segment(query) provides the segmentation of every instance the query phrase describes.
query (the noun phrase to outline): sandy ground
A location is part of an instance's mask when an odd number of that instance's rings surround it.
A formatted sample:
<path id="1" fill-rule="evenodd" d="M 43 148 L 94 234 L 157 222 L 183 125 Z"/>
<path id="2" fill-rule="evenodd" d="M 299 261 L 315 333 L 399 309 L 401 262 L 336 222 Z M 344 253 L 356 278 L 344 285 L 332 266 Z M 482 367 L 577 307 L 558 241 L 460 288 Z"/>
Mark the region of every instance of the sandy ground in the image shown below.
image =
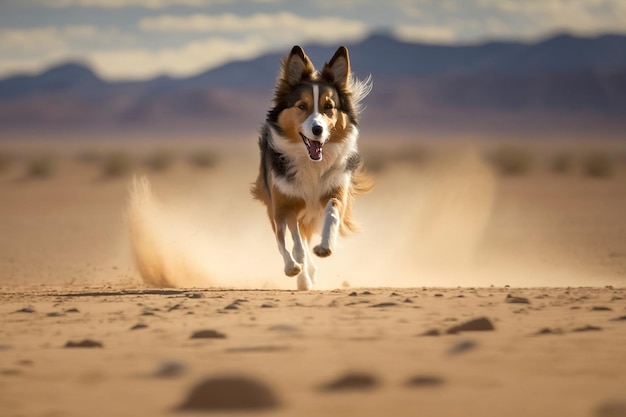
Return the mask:
<path id="1" fill-rule="evenodd" d="M 219 162 L 210 169 L 193 167 L 184 157 L 206 145 L 194 141 L 176 143 L 174 164 L 161 172 L 150 170 L 143 161 L 158 147 L 172 148 L 172 143 L 148 147 L 145 142 L 79 142 L 75 143 L 3 142 L 0 151 L 13 157 L 0 173 L 0 416 L 179 415 L 194 386 L 208 378 L 216 378 L 210 390 L 201 394 L 203 411 L 210 413 L 218 400 L 237 392 L 237 402 L 261 413 L 255 399 L 274 399 L 267 415 L 388 415 L 497 416 L 626 416 L 626 221 L 626 153 L 622 143 L 515 143 L 534 158 L 522 175 L 502 176 L 486 160 L 495 144 L 462 140 L 410 148 L 399 142 L 364 146 L 368 160 L 385 166 L 375 172 L 376 190 L 357 200 L 354 214 L 364 230 L 343 241 L 333 257 L 319 261 L 318 291 L 297 293 L 294 280 L 285 277 L 263 207 L 249 198 L 248 189 L 257 172 L 256 147 L 239 139 L 209 147 Z M 144 215 L 150 249 L 160 266 L 175 271 L 177 290 L 147 289 L 135 267 L 129 239 L 126 202 L 132 173 L 147 175 L 155 198 Z M 599 150 L 611 156 L 611 174 L 599 178 L 586 175 L 578 162 L 558 175 L 547 168 L 552 157 L 565 150 L 579 158 Z M 120 149 L 134 160 L 125 175 L 103 175 L 102 156 Z M 42 179 L 28 174 L 29 160 L 49 153 L 54 169 Z M 450 328 L 483 316 L 495 329 L 446 334 Z M 269 390 L 248 398 L 244 381 L 219 381 L 222 376 L 250 377 Z M 96 341 L 102 346 L 66 348 L 67 342 Z M 198 330 L 214 330 L 209 339 L 190 339 Z M 510 295 L 525 298 L 528 303 L 511 303 Z"/>
<path id="2" fill-rule="evenodd" d="M 589 288 L 561 289 L 546 288 L 524 289 L 483 288 L 435 289 L 393 289 L 381 288 L 300 293 L 280 290 L 252 291 L 182 290 L 165 292 L 94 287 L 73 291 L 62 288 L 35 288 L 5 291 L 1 297 L 0 404 L 3 416 L 96 416 L 177 415 L 194 387 L 204 381 L 228 376 L 251 379 L 265 386 L 277 403 L 262 415 L 291 416 L 370 416 L 391 415 L 494 416 L 626 416 L 626 289 Z M 486 317 L 496 329 L 446 334 L 448 329 L 478 317 Z M 245 415 L 262 406 L 236 385 L 230 387 L 239 403 L 252 406 Z M 191 339 L 193 332 L 212 329 L 224 338 Z M 101 347 L 66 348 L 66 343 L 87 340 L 101 343 Z M 217 400 L 205 391 L 204 412 L 212 412 Z M 509 295 L 527 299 L 528 303 L 506 303 Z M 434 337 L 423 334 L 434 330 L 441 332 Z M 139 323 L 147 326 L 133 330 Z"/>

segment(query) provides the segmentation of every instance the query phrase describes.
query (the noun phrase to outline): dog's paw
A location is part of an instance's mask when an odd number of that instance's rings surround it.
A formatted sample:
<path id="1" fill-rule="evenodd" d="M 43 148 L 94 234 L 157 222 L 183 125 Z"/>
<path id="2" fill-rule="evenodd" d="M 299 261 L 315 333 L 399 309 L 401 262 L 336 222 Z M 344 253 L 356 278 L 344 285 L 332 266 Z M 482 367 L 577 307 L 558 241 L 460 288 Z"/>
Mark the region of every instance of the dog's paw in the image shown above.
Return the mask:
<path id="1" fill-rule="evenodd" d="M 305 291 L 312 290 L 313 288 L 313 284 L 309 278 L 303 274 L 298 277 L 297 283 L 298 287 L 298 290 Z"/>
<path id="2" fill-rule="evenodd" d="M 298 275 L 302 270 L 302 265 L 299 264 L 294 262 L 290 264 L 286 265 L 284 271 L 286 276 L 292 277 Z"/>
<path id="3" fill-rule="evenodd" d="M 318 245 L 313 248 L 313 252 L 319 257 L 327 257 L 331 255 L 333 251 L 329 248 L 323 247 L 322 245 Z"/>

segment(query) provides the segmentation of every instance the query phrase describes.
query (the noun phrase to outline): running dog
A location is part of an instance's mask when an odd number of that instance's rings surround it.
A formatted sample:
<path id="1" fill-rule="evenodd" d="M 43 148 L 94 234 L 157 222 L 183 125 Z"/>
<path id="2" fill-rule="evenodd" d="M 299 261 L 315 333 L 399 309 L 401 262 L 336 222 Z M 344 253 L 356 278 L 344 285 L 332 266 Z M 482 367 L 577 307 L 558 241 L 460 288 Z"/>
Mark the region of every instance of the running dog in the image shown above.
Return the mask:
<path id="1" fill-rule="evenodd" d="M 260 131 L 259 144 L 261 161 L 258 177 L 252 187 L 251 194 L 265 205 L 284 263 L 284 274 L 297 277 L 298 290 L 311 290 L 316 280 L 316 269 L 309 249 L 314 235 L 321 235 L 321 240 L 312 250 L 318 257 L 327 257 L 334 251 L 337 238 L 357 229 L 351 218 L 351 208 L 354 196 L 368 192 L 374 186 L 371 177 L 365 172 L 357 147 L 358 132 L 357 125 L 362 101 L 371 89 L 371 78 L 361 81 L 356 80 L 351 72 L 348 50 L 342 45 L 321 71 L 317 71 L 301 47 L 295 45 L 288 56 L 282 60 L 280 72 L 276 82 L 273 104 Z M 286 230 L 290 232 L 293 242 L 293 251 L 288 251 L 286 244 Z"/>

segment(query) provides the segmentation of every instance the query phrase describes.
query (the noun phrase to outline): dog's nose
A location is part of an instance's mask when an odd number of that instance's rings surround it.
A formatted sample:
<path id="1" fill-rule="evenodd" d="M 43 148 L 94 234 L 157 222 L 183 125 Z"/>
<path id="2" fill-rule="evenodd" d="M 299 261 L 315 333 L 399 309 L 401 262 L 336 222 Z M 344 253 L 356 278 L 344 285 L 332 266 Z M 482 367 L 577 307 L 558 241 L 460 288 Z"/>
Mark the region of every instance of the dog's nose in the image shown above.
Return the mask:
<path id="1" fill-rule="evenodd" d="M 312 128 L 312 133 L 316 136 L 318 136 L 322 134 L 323 132 L 323 127 L 319 125 L 314 125 Z"/>

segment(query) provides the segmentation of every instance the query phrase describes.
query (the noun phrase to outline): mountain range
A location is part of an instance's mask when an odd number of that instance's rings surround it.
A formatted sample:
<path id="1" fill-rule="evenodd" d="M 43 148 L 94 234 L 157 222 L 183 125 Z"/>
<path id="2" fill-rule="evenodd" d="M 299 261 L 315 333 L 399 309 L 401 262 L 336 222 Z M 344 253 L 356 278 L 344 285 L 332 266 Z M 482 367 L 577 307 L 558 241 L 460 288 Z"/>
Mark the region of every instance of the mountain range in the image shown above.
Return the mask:
<path id="1" fill-rule="evenodd" d="M 384 129 L 390 126 L 407 130 L 554 129 L 607 129 L 622 132 L 626 127 L 626 36 L 606 35 L 590 38 L 559 35 L 535 42 L 489 42 L 473 45 L 434 45 L 404 42 L 385 34 L 374 34 L 362 41 L 349 45 L 352 67 L 359 78 L 373 76 L 374 88 L 367 100 L 363 123 Z M 111 129 L 129 127 L 150 130 L 166 128 L 197 130 L 238 128 L 253 129 L 262 121 L 268 108 L 280 60 L 287 50 L 244 61 L 237 61 L 185 78 L 160 77 L 143 81 L 106 81 L 97 76 L 87 65 L 70 61 L 35 75 L 17 75 L 0 79 L 0 132 L 24 129 Z M 335 48 L 321 45 L 303 45 L 315 65 L 320 66 L 332 56 Z"/>

